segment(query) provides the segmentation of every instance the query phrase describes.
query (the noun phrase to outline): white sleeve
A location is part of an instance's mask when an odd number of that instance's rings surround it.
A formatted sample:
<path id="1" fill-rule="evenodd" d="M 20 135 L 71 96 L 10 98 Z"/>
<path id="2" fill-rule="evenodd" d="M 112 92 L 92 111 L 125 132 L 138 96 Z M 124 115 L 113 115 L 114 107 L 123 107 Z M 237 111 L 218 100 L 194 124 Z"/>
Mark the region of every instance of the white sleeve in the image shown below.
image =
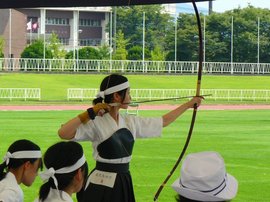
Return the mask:
<path id="1" fill-rule="evenodd" d="M 160 135 L 162 134 L 163 122 L 162 117 L 151 118 L 149 117 L 144 117 L 132 116 L 134 117 L 135 125 L 135 134 L 136 138 L 156 137 L 162 136 Z"/>
<path id="2" fill-rule="evenodd" d="M 11 189 L 7 190 L 6 190 L 0 194 L 0 202 L 11 202 L 18 201 L 22 201 L 21 196 L 15 191 Z"/>
<path id="3" fill-rule="evenodd" d="M 93 141 L 93 137 L 94 138 L 91 134 L 93 134 L 93 124 L 89 123 L 93 120 L 91 120 L 85 124 L 82 124 L 77 128 L 76 133 L 73 139 L 71 140 L 76 141 Z"/>

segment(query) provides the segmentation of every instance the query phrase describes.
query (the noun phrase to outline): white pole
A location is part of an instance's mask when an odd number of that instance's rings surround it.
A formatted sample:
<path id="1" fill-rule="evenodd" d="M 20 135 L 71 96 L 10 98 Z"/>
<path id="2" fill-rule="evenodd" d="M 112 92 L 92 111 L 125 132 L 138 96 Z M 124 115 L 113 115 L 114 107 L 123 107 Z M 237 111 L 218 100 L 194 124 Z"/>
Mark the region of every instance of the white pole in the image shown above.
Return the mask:
<path id="1" fill-rule="evenodd" d="M 12 32 L 11 34 L 12 30 L 12 27 L 11 29 L 12 23 L 12 11 L 13 10 L 9 9 L 9 16 L 10 20 L 9 29 L 9 58 L 11 58 L 11 42 Z"/>
<path id="2" fill-rule="evenodd" d="M 30 34 L 30 44 L 32 44 L 32 17 L 30 20 L 31 24 L 30 22 L 31 25 Z"/>
<path id="3" fill-rule="evenodd" d="M 142 56 L 143 64 L 144 66 L 145 54 L 145 12 L 143 12 L 143 45 L 142 43 L 143 47 L 143 55 Z"/>
<path id="4" fill-rule="evenodd" d="M 110 13 L 110 62 L 112 59 L 112 10 Z"/>
<path id="5" fill-rule="evenodd" d="M 231 28 L 231 74 L 233 74 L 233 31 L 234 33 L 233 28 L 233 17 L 232 15 Z"/>
<path id="6" fill-rule="evenodd" d="M 78 9 L 77 14 L 78 15 L 77 19 L 78 17 L 77 22 L 77 34 L 76 32 L 77 36 L 77 44 L 76 42 L 77 48 L 77 70 L 79 70 L 79 44 L 80 46 L 79 41 L 79 31 L 80 33 L 79 26 L 79 16 L 80 14 Z"/>
<path id="7" fill-rule="evenodd" d="M 206 47 L 205 49 L 206 41 L 206 35 L 205 37 L 206 33 L 206 19 L 204 15 L 204 28 L 203 32 L 204 30 L 203 35 L 203 61 L 205 64 L 206 52 Z"/>
<path id="8" fill-rule="evenodd" d="M 175 61 L 177 61 L 177 14 L 175 14 Z"/>
<path id="9" fill-rule="evenodd" d="M 77 23 L 76 22 L 77 14 L 75 9 L 73 12 L 73 60 L 75 60 L 76 54 L 75 55 L 76 49 L 75 51 L 76 47 L 75 43 L 76 45 L 76 37 L 75 39 L 77 32 L 76 30 L 77 26 L 76 28 Z"/>
<path id="10" fill-rule="evenodd" d="M 114 26 L 113 33 L 114 39 L 113 43 L 114 41 L 113 49 L 115 52 L 116 48 L 116 38 L 117 30 L 116 32 L 117 18 L 117 8 L 115 5 L 114 10 Z"/>
<path id="11" fill-rule="evenodd" d="M 258 16 L 258 34 L 257 38 L 258 42 L 257 53 L 257 62 L 259 65 L 260 61 L 260 19 Z"/>
<path id="12" fill-rule="evenodd" d="M 46 55 L 46 35 L 45 37 L 46 33 L 46 9 L 44 9 L 43 13 L 44 11 L 44 19 L 42 23 L 44 23 L 43 27 L 44 27 L 43 42 L 43 57 L 45 61 Z"/>

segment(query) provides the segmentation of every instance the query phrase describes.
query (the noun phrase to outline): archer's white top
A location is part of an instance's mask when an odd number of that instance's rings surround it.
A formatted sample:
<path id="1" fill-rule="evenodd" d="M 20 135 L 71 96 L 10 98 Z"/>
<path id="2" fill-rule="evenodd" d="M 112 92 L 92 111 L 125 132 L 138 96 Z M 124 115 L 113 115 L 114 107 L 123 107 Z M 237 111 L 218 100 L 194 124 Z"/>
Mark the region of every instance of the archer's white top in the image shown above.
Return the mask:
<path id="1" fill-rule="evenodd" d="M 56 189 L 52 189 L 52 187 L 49 192 L 48 197 L 42 202 L 73 202 L 73 201 L 70 195 L 65 192 L 60 190 L 60 191 Z M 33 202 L 39 202 L 39 200 L 37 199 Z"/>
<path id="2" fill-rule="evenodd" d="M 16 179 L 13 173 L 9 172 L 8 172 L 3 180 L 0 181 L 0 201 L 7 202 L 23 202 L 23 192 L 21 188 L 18 184 Z"/>
<path id="3" fill-rule="evenodd" d="M 131 156 L 118 159 L 104 159 L 100 157 L 97 151 L 97 146 L 104 141 L 111 137 L 112 134 L 122 128 L 127 128 L 132 134 L 134 139 L 139 138 L 156 137 L 161 136 L 163 126 L 163 122 L 162 117 L 151 118 L 147 117 L 140 117 L 132 115 L 124 114 L 119 114 L 119 118 L 118 125 L 108 112 L 102 116 L 98 116 L 93 120 L 88 121 L 86 124 L 81 124 L 78 128 L 75 136 L 73 140 L 78 141 L 87 141 L 87 140 L 92 142 L 93 152 L 93 156 L 96 161 L 108 163 L 127 163 L 131 161 Z"/>

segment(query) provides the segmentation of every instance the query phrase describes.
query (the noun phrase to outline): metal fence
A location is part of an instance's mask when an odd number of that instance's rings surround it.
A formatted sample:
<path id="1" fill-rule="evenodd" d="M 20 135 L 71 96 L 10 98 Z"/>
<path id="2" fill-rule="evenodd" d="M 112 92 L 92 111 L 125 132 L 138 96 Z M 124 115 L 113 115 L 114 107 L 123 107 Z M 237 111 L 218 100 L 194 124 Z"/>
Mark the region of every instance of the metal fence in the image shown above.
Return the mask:
<path id="1" fill-rule="evenodd" d="M 6 99 L 10 100 L 17 99 L 22 99 L 26 101 L 27 100 L 31 99 L 35 99 L 40 100 L 41 98 L 41 92 L 40 88 L 0 88 L 0 99 Z"/>
<path id="2" fill-rule="evenodd" d="M 241 89 L 201 89 L 201 95 L 211 94 L 211 96 L 207 97 L 208 100 L 212 100 L 237 101 L 263 101 L 267 102 L 270 101 L 270 90 L 259 90 L 251 89 L 247 90 Z M 135 101 L 147 100 L 148 101 L 156 99 L 164 99 L 182 97 L 188 96 L 195 95 L 196 91 L 195 89 L 131 89 L 132 100 Z M 67 91 L 67 100 L 85 100 L 94 99 L 99 89 L 87 88 L 69 88 Z"/>
<path id="3" fill-rule="evenodd" d="M 94 72 L 109 73 L 113 72 L 130 73 L 152 73 L 161 74 L 165 73 L 170 74 L 196 74 L 198 70 L 198 62 L 188 61 L 143 61 L 121 60 L 89 60 L 57 59 L 34 59 L 12 58 L 0 58 L 0 71 L 8 71 L 41 72 Z M 270 63 L 241 63 L 219 62 L 205 62 L 203 65 L 203 70 L 204 74 L 248 74 L 255 75 L 253 74 L 261 75 L 270 74 Z"/>

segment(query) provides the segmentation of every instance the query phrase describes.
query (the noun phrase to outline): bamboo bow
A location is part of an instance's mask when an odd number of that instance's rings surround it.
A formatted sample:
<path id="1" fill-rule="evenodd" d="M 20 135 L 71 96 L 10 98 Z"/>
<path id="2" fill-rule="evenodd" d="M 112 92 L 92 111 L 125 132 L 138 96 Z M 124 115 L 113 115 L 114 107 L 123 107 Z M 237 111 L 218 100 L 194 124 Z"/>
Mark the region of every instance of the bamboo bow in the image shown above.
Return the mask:
<path id="1" fill-rule="evenodd" d="M 192 134 L 195 123 L 197 111 L 197 105 L 194 105 L 194 108 L 190 126 L 187 138 L 184 146 L 180 155 L 175 164 L 166 178 L 160 186 L 154 197 L 154 201 L 157 201 L 160 194 L 166 184 L 178 166 L 182 159 L 189 144 Z M 196 5 L 195 0 L 192 0 L 192 2 L 196 16 L 198 29 L 199 35 L 199 61 L 198 74 L 197 81 L 196 96 L 200 96 L 201 82 L 202 75 L 203 59 L 203 44 L 201 24 L 199 13 Z"/>

